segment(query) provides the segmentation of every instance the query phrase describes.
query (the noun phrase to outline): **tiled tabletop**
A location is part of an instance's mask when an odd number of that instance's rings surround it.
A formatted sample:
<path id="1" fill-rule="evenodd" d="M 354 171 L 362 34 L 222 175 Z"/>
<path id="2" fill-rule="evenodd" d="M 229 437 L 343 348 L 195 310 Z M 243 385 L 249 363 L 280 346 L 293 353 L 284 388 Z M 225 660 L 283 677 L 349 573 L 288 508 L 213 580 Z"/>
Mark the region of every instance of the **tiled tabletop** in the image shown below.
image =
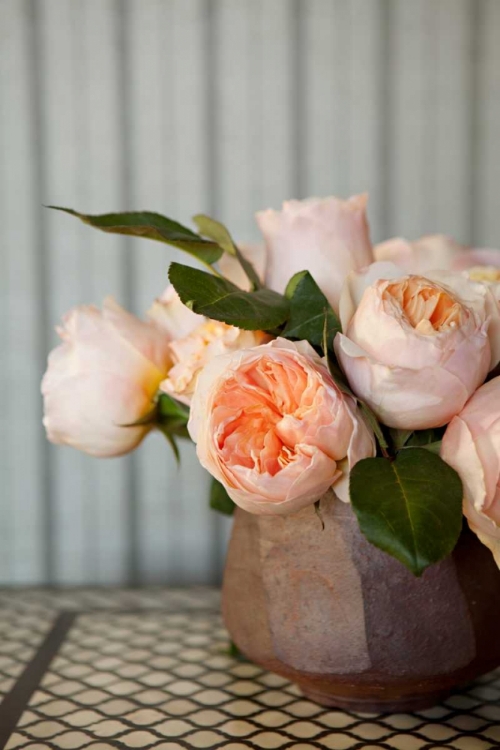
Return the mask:
<path id="1" fill-rule="evenodd" d="M 485 750 L 500 747 L 500 672 L 489 675 L 436 708 L 412 714 L 379 715 L 350 713 L 324 709 L 304 699 L 298 689 L 283 679 L 230 656 L 228 637 L 221 623 L 218 591 L 204 589 L 188 590 L 143 589 L 138 591 L 108 590 L 49 591 L 44 590 L 0 591 L 0 748 L 68 749 L 151 748 L 162 750 L 200 748 L 308 750 L 314 748 L 365 750 L 428 750 L 432 749 Z"/>

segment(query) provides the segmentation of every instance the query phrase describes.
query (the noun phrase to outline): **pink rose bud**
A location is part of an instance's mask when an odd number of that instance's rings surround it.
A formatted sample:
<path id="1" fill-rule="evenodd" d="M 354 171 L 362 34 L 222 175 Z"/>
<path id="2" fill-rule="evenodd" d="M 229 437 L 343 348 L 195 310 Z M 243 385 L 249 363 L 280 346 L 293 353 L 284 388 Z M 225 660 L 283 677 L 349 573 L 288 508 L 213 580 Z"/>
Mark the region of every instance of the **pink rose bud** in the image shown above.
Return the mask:
<path id="1" fill-rule="evenodd" d="M 456 470 L 462 480 L 464 491 L 464 513 L 472 530 L 478 537 L 493 553 L 496 563 L 500 566 L 500 376 L 485 384 L 477 390 L 460 413 L 449 423 L 442 442 L 441 457 Z"/>
<path id="2" fill-rule="evenodd" d="M 282 211 L 268 210 L 257 212 L 256 219 L 265 239 L 268 252 L 267 286 L 279 292 L 283 292 L 289 280 L 296 272 L 308 270 L 322 290 L 333 308 L 337 310 L 343 282 L 348 273 L 372 263 L 373 258 L 366 215 L 367 195 L 358 195 L 344 201 L 336 198 L 312 199 L 301 201 L 292 200 L 284 203 Z"/>
<path id="3" fill-rule="evenodd" d="M 459 413 L 469 398 L 500 359 L 498 332 L 500 316 L 497 303 L 488 287 L 471 281 L 460 274 L 434 272 L 426 278 L 419 276 L 406 276 L 392 263 L 375 263 L 363 272 L 351 275 L 346 282 L 340 305 L 343 334 L 338 334 L 335 340 L 336 353 L 354 392 L 369 404 L 380 420 L 389 427 L 414 430 L 442 426 Z"/>
<path id="4" fill-rule="evenodd" d="M 268 344 L 220 356 L 212 360 L 200 373 L 191 407 L 191 415 L 188 427 L 191 436 L 196 443 L 199 461 L 223 485 L 234 502 L 249 512 L 260 514 L 285 514 L 295 512 L 319 499 L 332 485 L 342 499 L 348 500 L 347 483 L 348 471 L 358 460 L 376 454 L 373 435 L 360 416 L 353 399 L 341 393 L 333 381 L 325 365 L 307 342 L 292 343 L 283 339 L 278 339 Z"/>
<path id="5" fill-rule="evenodd" d="M 156 324 L 142 322 L 119 306 L 113 299 L 107 298 L 104 303 L 102 312 L 92 306 L 76 307 L 65 316 L 63 326 L 57 330 L 63 341 L 49 356 L 48 368 L 42 382 L 45 412 L 44 423 L 49 440 L 55 443 L 69 445 L 95 456 L 106 457 L 122 455 L 134 449 L 150 429 L 148 425 L 132 427 L 124 426 L 138 421 L 152 409 L 154 397 L 170 366 L 169 339 Z"/>

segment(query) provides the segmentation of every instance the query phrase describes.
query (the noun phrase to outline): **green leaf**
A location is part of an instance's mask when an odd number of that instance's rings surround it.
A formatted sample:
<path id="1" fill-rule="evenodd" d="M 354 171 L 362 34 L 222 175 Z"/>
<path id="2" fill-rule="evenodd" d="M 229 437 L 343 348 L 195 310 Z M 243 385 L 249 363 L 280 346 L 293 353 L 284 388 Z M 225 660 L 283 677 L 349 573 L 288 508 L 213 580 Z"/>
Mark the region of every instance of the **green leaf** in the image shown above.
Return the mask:
<path id="1" fill-rule="evenodd" d="M 210 494 L 210 507 L 214 510 L 226 515 L 233 515 L 235 507 L 234 503 L 221 483 L 214 479 L 212 479 Z"/>
<path id="2" fill-rule="evenodd" d="M 413 433 L 413 430 L 406 430 L 393 428 L 389 428 L 389 432 L 392 444 L 395 450 L 398 451 L 402 449 L 405 445 L 408 440 Z"/>
<path id="3" fill-rule="evenodd" d="M 203 263 L 209 266 L 219 260 L 223 252 L 222 248 L 214 241 L 204 239 L 188 228 L 159 214 L 152 212 L 130 212 L 95 215 L 82 214 L 72 209 L 53 206 L 47 206 L 53 209 L 62 211 L 78 218 L 85 223 L 106 232 L 118 234 L 142 237 L 163 242 L 185 251 Z"/>
<path id="4" fill-rule="evenodd" d="M 180 455 L 177 443 L 174 436 L 170 430 L 163 425 L 159 424 L 158 428 L 166 438 L 172 449 L 178 466 L 180 464 Z"/>
<path id="5" fill-rule="evenodd" d="M 441 438 L 445 431 L 441 428 L 431 428 L 417 431 L 409 430 L 402 430 L 391 428 L 389 431 L 394 449 L 398 451 L 404 448 L 413 447 L 422 447 L 439 454 L 441 443 Z"/>
<path id="6" fill-rule="evenodd" d="M 422 446 L 425 450 L 429 451 L 436 454 L 436 455 L 440 455 L 440 453 L 442 445 L 442 440 L 436 441 Z"/>
<path id="7" fill-rule="evenodd" d="M 223 250 L 231 255 L 236 256 L 236 246 L 228 230 L 223 224 L 212 218 L 204 214 L 198 214 L 193 217 L 193 221 L 197 227 L 201 235 L 207 237 L 217 243 Z"/>
<path id="8" fill-rule="evenodd" d="M 328 349 L 332 349 L 333 339 L 337 332 L 341 330 L 340 321 L 315 281 L 308 271 L 302 271 L 295 274 L 289 282 L 284 295 L 290 302 L 290 316 L 287 324 L 282 334 L 285 338 L 300 340 L 306 340 L 314 346 L 324 346 L 325 326 L 326 319 L 326 340 L 328 344 Z"/>
<path id="9" fill-rule="evenodd" d="M 422 448 L 412 448 L 401 451 L 393 462 L 385 458 L 366 458 L 357 463 L 352 470 L 350 480 L 350 496 L 361 530 L 370 542 L 399 560 L 418 577 L 430 565 L 439 561 L 451 553 L 457 542 L 462 527 L 462 485 L 458 474 L 436 454 Z"/>
<path id="10" fill-rule="evenodd" d="M 237 258 L 242 268 L 254 289 L 258 289 L 262 287 L 259 277 L 253 266 L 243 255 L 235 243 L 226 227 L 221 223 L 204 214 L 198 214 L 192 218 L 200 233 L 204 236 L 214 241 L 227 253 Z"/>
<path id="11" fill-rule="evenodd" d="M 190 438 L 187 428 L 187 423 L 189 419 L 189 408 L 172 398 L 166 394 L 160 394 L 152 409 L 145 415 L 133 423 L 121 425 L 124 427 L 133 427 L 145 425 L 150 425 L 156 427 L 166 438 L 172 448 L 178 464 L 180 463 L 180 456 L 175 437 L 186 438 Z"/>
<path id="12" fill-rule="evenodd" d="M 168 433 L 169 435 L 184 438 L 191 438 L 187 429 L 187 425 L 189 418 L 189 408 L 180 402 L 172 398 L 167 394 L 163 393 L 159 395 L 156 407 L 156 422 L 158 426 L 164 434 Z"/>
<path id="13" fill-rule="evenodd" d="M 326 358 L 328 369 L 335 383 L 341 392 L 352 397 L 357 401 L 357 398 L 351 389 L 336 360 L 330 353 L 327 353 Z M 323 350 L 325 352 L 326 341 Z"/>
<path id="14" fill-rule="evenodd" d="M 206 273 L 177 263 L 171 263 L 169 271 L 169 279 L 178 293 L 181 300 L 186 306 L 195 312 L 246 330 L 269 330 L 281 325 L 287 318 L 289 310 L 288 302 L 282 295 L 264 288 L 254 292 L 245 292 L 227 280 Z"/>
<path id="15" fill-rule="evenodd" d="M 389 446 L 377 417 L 368 405 L 363 401 L 358 399 L 359 408 L 370 426 L 371 427 L 380 446 L 383 451 L 388 451 Z"/>
<path id="16" fill-rule="evenodd" d="M 414 431 L 406 442 L 404 447 L 424 447 L 432 443 L 439 441 L 444 431 L 431 428 L 429 429 Z"/>
<path id="17" fill-rule="evenodd" d="M 164 393 L 160 393 L 157 406 L 159 417 L 166 420 L 173 419 L 179 420 L 188 423 L 190 412 L 189 407 Z"/>

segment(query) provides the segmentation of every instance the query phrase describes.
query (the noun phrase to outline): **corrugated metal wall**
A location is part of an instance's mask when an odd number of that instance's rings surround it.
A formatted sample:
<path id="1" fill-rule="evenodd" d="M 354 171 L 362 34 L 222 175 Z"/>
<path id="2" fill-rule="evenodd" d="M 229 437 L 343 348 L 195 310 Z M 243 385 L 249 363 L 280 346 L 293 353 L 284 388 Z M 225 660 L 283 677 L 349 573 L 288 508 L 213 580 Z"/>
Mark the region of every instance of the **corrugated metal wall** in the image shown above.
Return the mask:
<path id="1" fill-rule="evenodd" d="M 4 583 L 167 582 L 211 582 L 219 576 L 229 524 L 209 512 L 206 500 L 207 482 L 191 448 L 185 445 L 180 473 L 161 437 L 151 436 L 134 457 L 102 462 L 44 442 L 39 384 L 47 353 L 57 340 L 52 328 L 66 309 L 84 301 L 99 303 L 108 292 L 141 314 L 164 286 L 169 259 L 180 256 L 158 244 L 106 236 L 43 208 L 43 204 L 69 205 L 89 212 L 150 208 L 185 221 L 201 210 L 224 220 L 239 239 L 255 239 L 254 210 L 279 204 L 283 198 L 371 191 L 370 214 L 375 241 L 398 233 L 411 237 L 439 230 L 478 244 L 500 247 L 500 1 L 491 0 L 0 0 L 0 185 L 1 311 L 0 581 Z"/>

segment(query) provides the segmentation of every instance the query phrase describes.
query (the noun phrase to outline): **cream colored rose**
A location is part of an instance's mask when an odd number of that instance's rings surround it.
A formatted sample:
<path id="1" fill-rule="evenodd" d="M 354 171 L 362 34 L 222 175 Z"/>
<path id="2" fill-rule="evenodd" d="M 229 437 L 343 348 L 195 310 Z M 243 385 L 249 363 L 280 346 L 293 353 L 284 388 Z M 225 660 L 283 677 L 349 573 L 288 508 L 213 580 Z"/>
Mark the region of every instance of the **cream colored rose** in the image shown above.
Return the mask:
<path id="1" fill-rule="evenodd" d="M 204 316 L 196 314 L 183 304 L 173 286 L 169 285 L 160 297 L 155 300 L 152 306 L 147 313 L 148 319 L 161 328 L 166 334 L 169 340 L 173 340 L 186 337 L 196 328 L 200 326 L 205 320 Z"/>
<path id="2" fill-rule="evenodd" d="M 342 285 L 348 273 L 372 263 L 373 258 L 366 212 L 367 195 L 358 195 L 344 201 L 336 198 L 312 199 L 301 201 L 292 200 L 284 203 L 281 211 L 268 210 L 257 212 L 256 219 L 265 239 L 268 252 L 268 265 L 266 277 L 267 286 L 279 292 L 283 292 L 291 276 L 300 271 L 308 270 L 314 278 L 336 311 L 338 306 Z"/>
<path id="3" fill-rule="evenodd" d="M 44 422 L 48 437 L 52 442 L 72 446 L 95 456 L 107 457 L 121 455 L 134 449 L 149 430 L 149 426 L 124 427 L 144 417 L 152 408 L 154 397 L 171 364 L 167 337 L 156 325 L 141 321 L 123 309 L 109 297 L 104 303 L 102 312 L 92 306 L 77 307 L 66 315 L 62 326 L 57 330 L 64 342 L 51 352 L 47 369 L 42 382 L 45 415 Z"/>
<path id="4" fill-rule="evenodd" d="M 260 331 L 246 331 L 205 317 L 194 313 L 182 303 L 174 288 L 169 286 L 148 312 L 149 319 L 164 330 L 170 340 L 168 347 L 172 365 L 159 389 L 189 406 L 195 388 L 197 377 L 201 369 L 215 356 L 265 343 L 270 340 L 270 336 Z"/>
<path id="5" fill-rule="evenodd" d="M 460 412 L 468 399 L 484 380 L 490 368 L 498 362 L 499 344 L 495 334 L 498 328 L 498 307 L 490 291 L 485 285 L 472 282 L 459 274 L 433 272 L 428 279 L 420 276 L 405 276 L 391 263 L 375 263 L 363 272 L 350 275 L 344 288 L 340 309 L 343 334 L 338 334 L 335 340 L 336 353 L 354 392 L 369 404 L 382 422 L 391 427 L 406 429 L 420 429 L 442 426 Z M 488 336 L 492 334 L 493 350 Z"/>
<path id="6" fill-rule="evenodd" d="M 160 389 L 180 401 L 189 405 L 195 389 L 197 378 L 200 372 L 214 357 L 244 348 L 250 348 L 267 342 L 271 337 L 260 331 L 248 331 L 239 329 L 221 322 L 202 318 L 203 322 L 183 338 L 178 339 L 171 342 L 169 348 L 173 365 L 169 372 L 167 378 L 160 384 Z"/>
<path id="7" fill-rule="evenodd" d="M 292 343 L 283 339 L 277 339 L 269 344 L 221 356 L 212 360 L 201 372 L 191 406 L 191 414 L 188 427 L 202 465 L 225 486 L 234 502 L 249 512 L 260 514 L 287 514 L 313 503 L 332 485 L 341 498 L 347 500 L 347 472 L 358 460 L 375 454 L 374 436 L 360 417 L 353 399 L 339 392 L 323 362 L 307 342 Z"/>
<path id="8" fill-rule="evenodd" d="M 480 539 L 493 553 L 496 563 L 500 568 L 500 378 L 497 377 L 479 388 L 466 405 L 459 415 L 454 418 L 448 426 L 443 439 L 441 453 L 442 458 L 455 469 L 462 479 L 464 490 L 464 512 L 470 527 Z"/>

